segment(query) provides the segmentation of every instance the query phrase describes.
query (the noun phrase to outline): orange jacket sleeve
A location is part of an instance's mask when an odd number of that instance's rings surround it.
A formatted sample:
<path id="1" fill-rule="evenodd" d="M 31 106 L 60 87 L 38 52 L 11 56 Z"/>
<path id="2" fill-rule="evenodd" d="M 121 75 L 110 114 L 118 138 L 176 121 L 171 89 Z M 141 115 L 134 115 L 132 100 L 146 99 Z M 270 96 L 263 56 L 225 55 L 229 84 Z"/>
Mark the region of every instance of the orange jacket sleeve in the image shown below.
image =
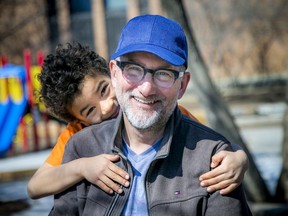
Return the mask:
<path id="1" fill-rule="evenodd" d="M 69 123 L 66 128 L 62 131 L 55 145 L 50 154 L 46 160 L 46 163 L 48 163 L 53 166 L 57 166 L 61 164 L 65 148 L 65 146 L 70 137 L 82 129 L 83 129 L 83 126 L 81 124 L 77 123 Z"/>
<path id="2" fill-rule="evenodd" d="M 199 122 L 197 118 L 190 113 L 187 109 L 180 105 L 178 105 L 178 107 L 183 114 L 190 117 L 191 118 L 198 122 Z"/>

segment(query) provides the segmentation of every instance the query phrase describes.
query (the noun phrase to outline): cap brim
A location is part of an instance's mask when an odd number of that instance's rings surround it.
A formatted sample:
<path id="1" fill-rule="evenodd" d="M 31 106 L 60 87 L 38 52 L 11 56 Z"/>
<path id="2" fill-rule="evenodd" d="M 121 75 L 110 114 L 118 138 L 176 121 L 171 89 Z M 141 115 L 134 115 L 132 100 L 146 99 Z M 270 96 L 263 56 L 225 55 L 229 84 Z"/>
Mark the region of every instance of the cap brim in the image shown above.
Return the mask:
<path id="1" fill-rule="evenodd" d="M 151 53 L 157 56 L 167 62 L 175 66 L 180 66 L 184 65 L 185 61 L 185 60 L 174 53 L 168 50 L 161 47 L 156 46 L 151 44 L 131 44 L 133 45 L 125 46 L 127 47 L 121 49 L 110 56 L 110 59 L 116 59 L 116 58 L 129 53 L 138 52 L 146 52 Z"/>

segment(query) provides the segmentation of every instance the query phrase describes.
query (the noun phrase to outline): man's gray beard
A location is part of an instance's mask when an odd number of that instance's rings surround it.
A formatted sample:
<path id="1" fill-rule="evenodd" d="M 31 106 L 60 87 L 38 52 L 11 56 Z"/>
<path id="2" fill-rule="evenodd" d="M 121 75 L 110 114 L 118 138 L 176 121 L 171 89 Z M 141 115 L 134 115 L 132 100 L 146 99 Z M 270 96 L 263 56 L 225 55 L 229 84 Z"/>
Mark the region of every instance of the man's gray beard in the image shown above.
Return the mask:
<path id="1" fill-rule="evenodd" d="M 158 112 L 156 111 L 154 111 L 153 115 L 148 118 L 144 115 L 142 114 L 146 111 L 141 110 L 137 111 L 140 113 L 136 115 L 130 110 L 129 106 L 124 112 L 125 115 L 132 126 L 139 130 L 148 131 L 155 130 L 162 128 L 165 124 L 166 122 L 165 117 Z"/>
<path id="2" fill-rule="evenodd" d="M 131 125 L 137 129 L 142 131 L 149 132 L 153 132 L 158 133 L 158 131 L 164 127 L 172 113 L 173 113 L 175 107 L 177 103 L 177 99 L 175 102 L 175 105 L 168 110 L 162 110 L 154 111 L 151 117 L 151 115 L 147 119 L 147 115 L 145 115 L 146 110 L 139 110 L 137 114 L 133 113 L 132 109 L 129 104 L 129 93 L 125 93 L 127 94 L 120 96 L 116 89 L 116 95 L 121 108 L 124 114 Z"/>

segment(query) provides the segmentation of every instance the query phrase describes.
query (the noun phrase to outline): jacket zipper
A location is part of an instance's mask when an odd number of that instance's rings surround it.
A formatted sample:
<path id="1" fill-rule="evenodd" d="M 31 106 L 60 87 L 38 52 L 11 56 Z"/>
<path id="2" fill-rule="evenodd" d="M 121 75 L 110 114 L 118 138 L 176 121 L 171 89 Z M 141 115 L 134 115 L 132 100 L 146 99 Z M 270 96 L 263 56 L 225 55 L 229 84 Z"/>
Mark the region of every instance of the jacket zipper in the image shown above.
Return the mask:
<path id="1" fill-rule="evenodd" d="M 145 182 L 144 180 L 145 188 L 146 199 L 147 205 L 147 211 L 149 216 L 150 214 L 149 208 L 150 210 L 149 203 L 149 196 L 147 192 L 147 187 L 149 186 L 148 183 L 147 179 L 148 177 L 146 176 L 149 176 L 152 168 L 159 159 L 163 159 L 163 158 L 167 157 L 167 155 L 164 155 L 160 156 L 154 159 L 151 163 L 149 167 L 145 176 Z"/>
<path id="2" fill-rule="evenodd" d="M 118 192 L 113 200 L 112 204 L 111 204 L 109 209 L 107 213 L 106 212 L 105 216 L 110 216 L 112 211 L 114 208 L 119 197 L 119 196 Z"/>
<path id="3" fill-rule="evenodd" d="M 106 216 L 110 216 L 115 207 L 118 200 L 120 196 L 118 193 L 117 193 L 110 206 L 106 214 L 104 215 Z M 117 150 L 113 149 L 113 152 L 119 155 L 121 158 L 125 167 L 126 170 L 129 174 L 128 169 L 128 163 L 126 159 L 123 158 L 126 158 L 122 153 Z M 129 191 L 128 189 L 127 194 L 125 197 L 125 198 L 129 197 L 127 196 L 130 193 L 130 188 L 132 187 L 129 187 Z M 120 185 L 120 188 L 123 189 L 123 185 Z M 132 179 L 133 176 L 132 175 L 130 179 Z"/>

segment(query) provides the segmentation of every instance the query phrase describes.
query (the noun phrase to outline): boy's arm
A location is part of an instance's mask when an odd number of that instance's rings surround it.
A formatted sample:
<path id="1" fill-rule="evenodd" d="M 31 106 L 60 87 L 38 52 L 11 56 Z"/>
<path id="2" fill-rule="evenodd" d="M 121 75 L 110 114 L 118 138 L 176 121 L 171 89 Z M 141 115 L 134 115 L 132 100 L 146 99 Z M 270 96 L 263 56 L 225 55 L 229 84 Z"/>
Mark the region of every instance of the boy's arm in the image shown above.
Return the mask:
<path id="1" fill-rule="evenodd" d="M 74 185 L 85 178 L 92 183 L 98 186 L 103 190 L 108 193 L 113 193 L 113 191 L 120 193 L 122 193 L 122 189 L 114 182 L 117 182 L 125 187 L 129 186 L 129 182 L 126 180 L 129 179 L 128 174 L 113 163 L 115 161 L 119 160 L 119 156 L 115 155 L 102 154 L 102 155 L 97 156 L 89 158 L 84 158 L 76 159 L 65 164 L 57 166 L 52 166 L 48 163 L 44 163 L 36 172 L 31 179 L 28 184 L 28 193 L 31 198 L 35 199 L 50 195 L 59 193 L 70 187 Z"/>
<path id="2" fill-rule="evenodd" d="M 246 154 L 240 147 L 236 145 L 232 145 L 234 152 L 226 151 L 221 151 L 214 155 L 211 160 L 211 166 L 212 170 L 200 176 L 199 178 L 201 186 L 206 187 L 208 192 L 213 192 L 219 190 L 222 195 L 226 195 L 230 193 L 238 187 L 242 182 L 246 171 L 247 171 L 249 164 L 248 158 Z"/>
<path id="3" fill-rule="evenodd" d="M 243 180 L 246 170 L 247 172 L 249 162 L 246 153 L 237 145 L 232 145 L 233 151 L 235 152 L 231 152 L 223 150 L 214 155 L 211 160 L 211 167 L 213 170 L 204 174 L 200 176 L 199 180 L 201 181 L 201 186 L 207 187 L 208 192 L 213 192 L 219 190 L 222 195 L 226 195 L 234 190 L 240 185 Z M 189 111 L 182 106 L 178 105 L 179 108 L 182 113 L 197 121 L 198 121 L 196 117 L 192 115 Z"/>
<path id="4" fill-rule="evenodd" d="M 128 180 L 129 178 L 128 174 L 113 163 L 119 159 L 119 156 L 113 155 L 101 155 L 89 158 L 82 158 L 74 160 L 65 164 L 61 165 L 62 158 L 64 153 L 65 146 L 69 138 L 75 133 L 81 129 L 81 127 L 72 127 L 70 123 L 65 130 L 61 133 L 55 146 L 44 164 L 37 170 L 28 183 L 27 192 L 32 199 L 35 199 L 61 192 L 67 188 L 85 178 L 92 183 L 98 186 L 107 193 L 112 193 L 110 191 L 121 192 L 120 187 L 115 183 L 118 183 L 124 186 L 128 186 L 129 184 Z"/>
<path id="5" fill-rule="evenodd" d="M 227 196 L 223 196 L 220 192 L 221 191 L 216 191 L 213 193 L 208 193 L 210 194 L 207 198 L 205 216 L 213 216 L 217 215 L 226 216 L 231 216 L 229 215 L 238 216 L 243 215 L 248 216 L 252 215 L 248 204 L 244 193 L 244 190 L 241 183 L 238 188 L 237 186 L 231 193 L 227 194 Z M 212 156 L 214 156 L 222 152 L 227 152 L 231 151 L 231 146 L 227 144 L 223 144 L 223 145 L 217 147 L 217 153 Z"/>

